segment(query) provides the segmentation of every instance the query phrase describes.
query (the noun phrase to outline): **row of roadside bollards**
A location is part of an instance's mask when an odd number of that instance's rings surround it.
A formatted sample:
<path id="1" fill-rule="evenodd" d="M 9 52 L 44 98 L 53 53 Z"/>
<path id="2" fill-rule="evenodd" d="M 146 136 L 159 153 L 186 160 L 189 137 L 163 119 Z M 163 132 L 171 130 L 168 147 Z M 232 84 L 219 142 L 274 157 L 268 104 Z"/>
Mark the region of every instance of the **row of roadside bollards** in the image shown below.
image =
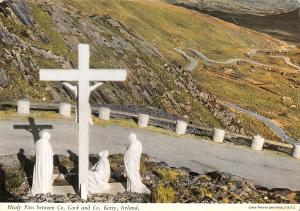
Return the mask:
<path id="1" fill-rule="evenodd" d="M 30 115 L 30 102 L 27 100 L 19 100 L 17 106 L 17 112 L 20 114 Z M 265 142 L 265 139 L 259 135 L 255 136 L 254 135 L 252 142 L 251 147 L 253 150 L 260 151 L 262 150 Z M 222 129 L 214 128 L 213 133 L 213 141 L 219 143 L 223 143 L 224 141 L 226 132 Z M 178 135 L 182 135 L 186 134 L 187 126 L 188 128 L 188 123 L 184 121 L 180 120 L 176 120 L 176 126 L 175 133 Z M 62 116 L 67 117 L 71 117 L 72 106 L 68 103 L 60 103 L 59 108 L 59 112 Z M 138 117 L 138 126 L 142 128 L 146 128 L 148 125 L 150 118 L 151 117 L 147 114 L 139 114 Z M 111 112 L 110 108 L 104 107 L 100 107 L 99 110 L 99 116 L 98 116 L 100 119 L 108 121 L 110 118 L 110 112 Z M 294 144 L 293 147 L 292 156 L 297 159 L 300 159 L 300 145 Z"/>

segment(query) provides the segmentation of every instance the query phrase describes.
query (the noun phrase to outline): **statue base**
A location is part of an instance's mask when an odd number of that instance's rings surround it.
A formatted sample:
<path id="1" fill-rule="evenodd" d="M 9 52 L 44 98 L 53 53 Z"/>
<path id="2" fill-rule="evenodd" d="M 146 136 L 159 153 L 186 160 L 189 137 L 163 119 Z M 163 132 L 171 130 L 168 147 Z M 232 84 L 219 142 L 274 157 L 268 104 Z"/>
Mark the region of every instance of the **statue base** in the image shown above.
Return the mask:
<path id="1" fill-rule="evenodd" d="M 53 186 L 53 194 L 60 195 L 75 194 L 76 192 L 72 186 Z M 114 194 L 121 193 L 125 192 L 125 187 L 126 183 L 109 183 L 111 187 L 111 189 L 106 191 L 105 193 L 110 194 Z"/>

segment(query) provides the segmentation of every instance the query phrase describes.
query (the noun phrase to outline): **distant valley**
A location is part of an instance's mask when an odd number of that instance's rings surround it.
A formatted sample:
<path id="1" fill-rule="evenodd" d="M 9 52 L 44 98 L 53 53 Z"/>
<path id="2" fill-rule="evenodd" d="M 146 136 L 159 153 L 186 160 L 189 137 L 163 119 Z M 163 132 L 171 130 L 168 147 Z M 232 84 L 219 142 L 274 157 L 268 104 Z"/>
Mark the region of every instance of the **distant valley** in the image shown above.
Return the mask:
<path id="1" fill-rule="evenodd" d="M 296 4 L 287 5 L 285 9 L 277 10 L 272 7 L 263 15 L 261 10 L 257 11 L 258 10 L 246 10 L 250 13 L 246 13 L 245 10 L 237 10 L 242 8 L 237 8 L 231 7 L 232 11 L 223 8 L 216 5 L 213 8 L 212 4 L 208 9 L 206 6 L 199 3 L 187 3 L 184 1 L 176 1 L 175 4 L 183 7 L 201 12 L 221 19 L 243 27 L 255 30 L 261 32 L 269 34 L 279 39 L 295 43 L 297 44 L 300 43 L 300 10 Z M 255 11 L 256 11 L 256 14 L 251 14 Z M 278 12 L 283 12 L 279 14 Z"/>
<path id="2" fill-rule="evenodd" d="M 184 4 L 193 6 L 206 11 L 219 11 L 227 13 L 236 14 L 249 14 L 260 15 L 277 14 L 286 13 L 295 10 L 300 7 L 300 3 L 299 0 L 166 0 L 167 2 L 175 4 Z"/>

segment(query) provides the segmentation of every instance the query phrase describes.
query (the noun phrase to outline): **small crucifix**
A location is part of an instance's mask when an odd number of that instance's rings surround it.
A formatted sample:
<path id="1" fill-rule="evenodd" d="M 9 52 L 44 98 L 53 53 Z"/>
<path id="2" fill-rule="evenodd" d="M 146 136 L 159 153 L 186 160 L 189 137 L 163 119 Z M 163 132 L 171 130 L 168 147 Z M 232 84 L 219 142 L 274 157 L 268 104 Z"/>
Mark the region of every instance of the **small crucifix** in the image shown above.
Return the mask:
<path id="1" fill-rule="evenodd" d="M 78 44 L 78 69 L 62 70 L 48 70 L 44 69 L 40 70 L 40 80 L 49 81 L 78 81 L 78 110 L 79 134 L 78 133 L 79 141 L 79 191 L 82 199 L 87 199 L 88 172 L 89 162 L 89 123 L 91 115 L 90 112 L 89 98 L 90 94 L 90 81 L 124 81 L 126 78 L 126 70 L 122 69 L 115 70 L 105 69 L 100 70 L 90 69 L 89 64 L 90 53 L 89 52 L 89 45 L 85 44 Z"/>
<path id="2" fill-rule="evenodd" d="M 63 82 L 63 85 L 68 89 L 73 92 L 73 93 L 75 96 L 78 102 L 78 88 L 76 84 L 75 86 L 69 83 L 65 82 Z M 99 82 L 95 84 L 91 86 L 90 85 L 89 94 L 93 91 L 95 90 L 103 84 L 102 82 Z M 77 106 L 75 110 L 75 116 L 76 114 L 75 120 L 78 124 L 78 117 L 77 113 L 78 109 L 78 103 Z M 92 114 L 90 117 L 90 124 L 93 125 L 93 123 Z M 92 113 L 91 108 L 90 109 L 90 113 Z"/>

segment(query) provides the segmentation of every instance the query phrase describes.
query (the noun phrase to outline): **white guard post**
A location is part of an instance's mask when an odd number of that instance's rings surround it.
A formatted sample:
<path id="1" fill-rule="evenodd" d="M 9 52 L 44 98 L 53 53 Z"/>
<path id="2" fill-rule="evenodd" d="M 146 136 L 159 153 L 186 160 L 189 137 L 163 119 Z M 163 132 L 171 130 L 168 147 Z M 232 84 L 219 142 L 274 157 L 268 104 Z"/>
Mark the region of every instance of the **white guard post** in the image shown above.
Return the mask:
<path id="1" fill-rule="evenodd" d="M 89 127 L 90 113 L 89 101 L 90 85 L 90 81 L 124 81 L 126 78 L 126 70 L 122 69 L 115 70 L 105 69 L 89 69 L 89 60 L 90 56 L 88 44 L 78 44 L 78 69 L 61 70 L 57 69 L 56 70 L 44 69 L 40 70 L 40 80 L 49 81 L 77 81 L 79 90 L 78 91 L 78 106 L 79 108 L 78 113 L 79 119 L 79 161 L 79 190 L 82 199 L 87 199 L 88 178 L 89 158 Z"/>

